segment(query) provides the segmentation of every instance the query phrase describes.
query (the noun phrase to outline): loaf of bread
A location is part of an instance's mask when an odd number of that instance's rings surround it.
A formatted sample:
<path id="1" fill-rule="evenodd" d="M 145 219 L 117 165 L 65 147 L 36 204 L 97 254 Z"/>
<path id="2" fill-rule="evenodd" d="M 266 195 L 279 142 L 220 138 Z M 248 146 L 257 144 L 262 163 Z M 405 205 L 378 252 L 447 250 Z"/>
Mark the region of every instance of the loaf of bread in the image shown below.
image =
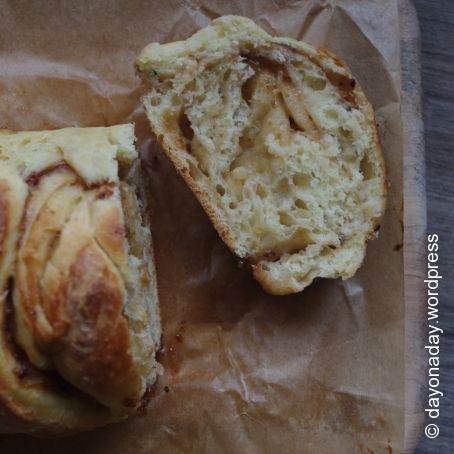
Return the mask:
<path id="1" fill-rule="evenodd" d="M 155 381 L 158 365 L 155 359 L 161 336 L 156 283 L 150 234 L 135 187 L 141 177 L 134 142 L 134 125 L 127 124 L 106 128 L 75 128 L 38 132 L 0 132 L 0 432 L 51 433 L 67 433 L 91 428 L 124 419 L 146 404 L 147 390 Z"/>
<path id="2" fill-rule="evenodd" d="M 327 51 L 292 39 L 271 37 L 248 18 L 225 15 L 184 41 L 165 44 L 152 43 L 143 49 L 136 62 L 139 73 L 150 89 L 143 99 L 152 129 L 166 153 L 199 200 L 223 240 L 242 262 L 249 265 L 256 279 L 272 294 L 287 294 L 301 291 L 317 277 L 348 279 L 356 272 L 364 258 L 367 240 L 373 237 L 385 208 L 386 190 L 385 167 L 372 108 L 351 72 L 339 59 Z"/>

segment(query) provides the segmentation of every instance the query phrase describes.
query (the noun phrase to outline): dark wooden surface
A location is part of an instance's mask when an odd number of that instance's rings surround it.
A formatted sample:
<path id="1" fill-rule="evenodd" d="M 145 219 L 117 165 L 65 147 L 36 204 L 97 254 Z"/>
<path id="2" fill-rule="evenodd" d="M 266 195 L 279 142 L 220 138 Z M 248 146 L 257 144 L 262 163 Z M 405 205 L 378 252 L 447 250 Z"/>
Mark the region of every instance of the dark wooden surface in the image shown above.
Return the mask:
<path id="1" fill-rule="evenodd" d="M 444 330 L 441 346 L 441 390 L 445 393 L 442 399 L 439 424 L 440 434 L 438 438 L 430 440 L 423 435 L 417 449 L 417 453 L 454 453 L 454 271 L 454 226 L 454 39 L 454 0 L 414 0 L 420 22 L 422 43 L 422 74 L 426 153 L 428 233 L 437 233 L 440 238 L 440 265 L 443 277 L 441 287 L 440 325 Z"/>

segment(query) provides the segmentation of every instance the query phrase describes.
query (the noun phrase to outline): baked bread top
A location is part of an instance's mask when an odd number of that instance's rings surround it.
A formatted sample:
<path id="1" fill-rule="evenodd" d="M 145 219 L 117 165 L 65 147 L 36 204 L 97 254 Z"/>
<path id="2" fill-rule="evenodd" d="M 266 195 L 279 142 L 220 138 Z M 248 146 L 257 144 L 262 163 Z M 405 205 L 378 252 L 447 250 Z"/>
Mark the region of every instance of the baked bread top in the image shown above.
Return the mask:
<path id="1" fill-rule="evenodd" d="M 271 37 L 248 18 L 224 15 L 186 40 L 165 44 L 152 43 L 143 49 L 136 62 L 139 73 L 149 87 L 144 103 L 154 133 L 174 165 L 198 198 L 223 240 L 242 262 L 250 265 L 255 277 L 269 293 L 286 294 L 301 291 L 316 277 L 347 278 L 354 274 L 364 258 L 367 240 L 373 237 L 385 208 L 386 190 L 385 167 L 372 108 L 358 83 L 344 63 L 327 51 L 293 39 Z"/>
<path id="2" fill-rule="evenodd" d="M 0 431 L 63 432 L 85 429 L 121 419 L 135 412 L 142 404 L 146 389 L 156 378 L 155 352 L 159 348 L 160 332 L 156 284 L 151 251 L 151 239 L 140 209 L 133 184 L 138 175 L 133 124 L 103 128 L 70 128 L 55 131 L 0 133 Z"/>

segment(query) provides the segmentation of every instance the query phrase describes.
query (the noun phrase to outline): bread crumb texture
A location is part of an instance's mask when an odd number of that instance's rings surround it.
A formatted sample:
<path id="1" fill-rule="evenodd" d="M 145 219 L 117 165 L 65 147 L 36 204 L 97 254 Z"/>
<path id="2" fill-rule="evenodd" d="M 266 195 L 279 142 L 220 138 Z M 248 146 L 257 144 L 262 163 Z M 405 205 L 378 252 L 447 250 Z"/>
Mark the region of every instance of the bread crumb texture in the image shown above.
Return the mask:
<path id="1" fill-rule="evenodd" d="M 345 65 L 326 50 L 290 39 L 271 37 L 248 18 L 225 15 L 186 40 L 162 45 L 153 42 L 141 52 L 136 62 L 139 72 L 149 87 L 144 103 L 153 130 L 169 157 L 199 199 L 223 239 L 236 255 L 251 265 L 255 277 L 269 293 L 286 294 L 301 291 L 316 277 L 350 277 L 356 272 L 364 257 L 367 239 L 371 238 L 384 210 L 386 194 L 385 169 L 372 109 L 359 85 Z"/>

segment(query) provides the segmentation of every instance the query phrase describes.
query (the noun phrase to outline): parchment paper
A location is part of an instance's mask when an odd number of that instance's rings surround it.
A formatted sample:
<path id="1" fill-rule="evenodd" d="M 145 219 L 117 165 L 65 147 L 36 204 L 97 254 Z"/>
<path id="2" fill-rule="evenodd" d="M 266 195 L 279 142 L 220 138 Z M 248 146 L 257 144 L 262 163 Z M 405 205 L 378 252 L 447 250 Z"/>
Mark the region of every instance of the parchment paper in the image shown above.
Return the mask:
<path id="1" fill-rule="evenodd" d="M 159 355 L 166 372 L 159 380 L 147 415 L 92 432 L 57 440 L 38 440 L 23 436 L 1 436 L 0 452 L 93 453 L 176 453 L 183 452 L 308 453 L 399 452 L 403 451 L 405 396 L 404 391 L 404 293 L 402 191 L 403 130 L 401 118 L 399 26 L 397 0 L 335 1 L 180 1 L 168 0 L 164 2 L 129 1 L 65 2 L 2 1 L 0 12 L 0 127 L 14 130 L 107 125 L 135 121 L 139 147 L 149 170 L 154 201 L 152 217 L 164 335 L 164 351 Z M 289 36 L 327 47 L 349 64 L 375 108 L 391 184 L 386 212 L 378 240 L 370 243 L 364 265 L 351 280 L 320 280 L 300 294 L 287 297 L 269 297 L 246 271 L 240 270 L 197 202 L 153 140 L 140 101 L 142 88 L 132 66 L 136 53 L 149 42 L 184 39 L 218 15 L 229 13 L 247 15 L 272 34 Z"/>

